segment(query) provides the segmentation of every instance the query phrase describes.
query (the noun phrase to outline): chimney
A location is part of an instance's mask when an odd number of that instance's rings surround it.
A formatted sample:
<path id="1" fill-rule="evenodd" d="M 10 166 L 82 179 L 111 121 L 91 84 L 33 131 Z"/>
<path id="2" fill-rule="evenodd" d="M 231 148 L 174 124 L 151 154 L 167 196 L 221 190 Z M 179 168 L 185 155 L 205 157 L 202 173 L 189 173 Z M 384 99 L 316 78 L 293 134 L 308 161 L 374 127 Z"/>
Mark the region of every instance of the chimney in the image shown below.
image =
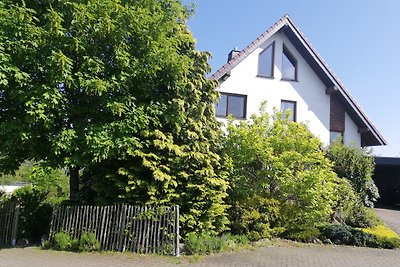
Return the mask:
<path id="1" fill-rule="evenodd" d="M 228 62 L 238 54 L 240 53 L 240 52 L 236 46 L 228 55 L 228 59 L 227 62 Z"/>

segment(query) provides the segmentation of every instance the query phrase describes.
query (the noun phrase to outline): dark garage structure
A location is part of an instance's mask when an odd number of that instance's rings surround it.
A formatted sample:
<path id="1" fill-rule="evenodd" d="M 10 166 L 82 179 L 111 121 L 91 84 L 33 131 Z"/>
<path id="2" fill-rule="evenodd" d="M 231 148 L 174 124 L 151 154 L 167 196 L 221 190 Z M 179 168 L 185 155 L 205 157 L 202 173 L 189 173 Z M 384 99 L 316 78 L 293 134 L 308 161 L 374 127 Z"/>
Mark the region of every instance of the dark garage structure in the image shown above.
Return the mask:
<path id="1" fill-rule="evenodd" d="M 374 176 L 373 179 L 379 190 L 380 196 L 381 196 L 377 203 L 379 205 L 385 206 L 389 206 L 398 205 L 400 208 L 400 158 L 394 157 L 375 157 L 375 163 L 376 163 Z"/>

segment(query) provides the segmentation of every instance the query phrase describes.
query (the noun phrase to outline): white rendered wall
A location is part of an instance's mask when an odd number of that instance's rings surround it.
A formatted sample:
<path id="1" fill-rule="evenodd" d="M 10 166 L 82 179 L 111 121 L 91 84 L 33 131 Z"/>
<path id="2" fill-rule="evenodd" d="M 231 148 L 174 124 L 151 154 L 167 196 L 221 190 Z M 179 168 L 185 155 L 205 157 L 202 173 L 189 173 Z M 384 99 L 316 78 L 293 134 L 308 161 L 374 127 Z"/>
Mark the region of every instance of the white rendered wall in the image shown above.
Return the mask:
<path id="1" fill-rule="evenodd" d="M 361 140 L 360 133 L 358 133 L 358 128 L 352 120 L 348 115 L 346 112 L 345 119 L 345 126 L 344 139 L 344 143 L 347 145 L 355 145 L 359 147 L 361 147 Z"/>
<path id="2" fill-rule="evenodd" d="M 281 100 L 296 101 L 297 105 L 296 117 L 296 121 L 306 123 L 313 134 L 321 139 L 324 144 L 329 144 L 330 136 L 329 130 L 330 114 L 330 97 L 325 93 L 326 87 L 294 47 L 284 34 L 277 33 L 269 39 L 269 40 L 239 63 L 236 67 L 232 69 L 230 77 L 219 86 L 218 91 L 223 92 L 247 95 L 247 108 L 246 117 L 249 118 L 251 114 L 258 113 L 260 105 L 263 101 L 267 100 L 267 111 L 272 114 L 274 107 L 280 110 Z M 273 42 L 275 42 L 274 65 L 274 78 L 257 77 L 258 69 L 258 55 L 265 47 L 269 46 Z M 283 43 L 297 61 L 297 75 L 298 81 L 283 81 L 281 72 Z M 354 129 L 354 124 L 348 116 L 346 116 L 346 129 L 350 131 L 345 133 L 345 142 L 355 142 L 360 145 L 360 135 Z M 225 119 L 219 119 L 221 122 Z"/>

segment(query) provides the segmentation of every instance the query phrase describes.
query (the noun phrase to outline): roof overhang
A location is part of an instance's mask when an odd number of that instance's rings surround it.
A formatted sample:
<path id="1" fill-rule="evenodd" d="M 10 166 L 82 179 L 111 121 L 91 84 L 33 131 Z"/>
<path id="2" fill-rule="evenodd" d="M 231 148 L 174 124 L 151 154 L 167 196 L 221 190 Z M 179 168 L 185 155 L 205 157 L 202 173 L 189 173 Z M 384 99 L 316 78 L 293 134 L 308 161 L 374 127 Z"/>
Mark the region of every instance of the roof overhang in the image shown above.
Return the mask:
<path id="1" fill-rule="evenodd" d="M 348 114 L 358 126 L 361 137 L 361 146 L 372 146 L 387 145 L 386 141 L 373 124 L 366 114 L 355 101 L 346 88 L 335 75 L 322 58 L 316 51 L 311 44 L 289 16 L 287 14 L 250 44 L 214 73 L 210 78 L 222 82 L 228 78 L 231 70 L 262 44 L 277 32 L 283 32 L 304 58 L 313 70 L 320 78 L 327 88 L 335 88 L 333 93 L 337 94 L 342 101 Z"/>

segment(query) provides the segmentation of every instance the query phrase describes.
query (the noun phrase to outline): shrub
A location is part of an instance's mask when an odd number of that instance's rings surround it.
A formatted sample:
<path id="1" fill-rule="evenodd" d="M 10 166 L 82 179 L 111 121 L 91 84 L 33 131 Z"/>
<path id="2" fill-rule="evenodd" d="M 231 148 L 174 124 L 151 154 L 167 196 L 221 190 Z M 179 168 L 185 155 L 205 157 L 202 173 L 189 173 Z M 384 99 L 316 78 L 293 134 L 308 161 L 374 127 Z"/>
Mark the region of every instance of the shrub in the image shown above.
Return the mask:
<path id="1" fill-rule="evenodd" d="M 302 242 L 308 243 L 313 241 L 319 238 L 321 233 L 319 229 L 320 228 L 318 228 L 314 226 L 303 226 L 303 227 L 296 229 L 292 230 L 292 231 L 285 234 L 284 237 L 297 241 Z"/>
<path id="2" fill-rule="evenodd" d="M 383 225 L 377 225 L 377 226 L 366 228 L 360 229 L 363 231 L 367 233 L 372 234 L 378 237 L 391 238 L 399 238 L 398 234 L 393 231 L 387 227 Z"/>
<path id="3" fill-rule="evenodd" d="M 375 226 L 379 224 L 380 220 L 373 210 L 364 206 L 361 204 L 356 204 L 348 215 L 346 219 L 346 224 L 353 227 L 362 228 L 366 228 Z"/>
<path id="4" fill-rule="evenodd" d="M 398 235 L 393 231 L 387 227 L 383 225 L 378 225 L 373 227 L 361 229 L 362 231 L 375 236 L 375 239 L 370 241 L 368 245 L 374 247 L 391 249 L 400 247 L 400 239 Z"/>
<path id="5" fill-rule="evenodd" d="M 220 252 L 226 250 L 234 250 L 237 246 L 241 246 L 245 245 L 249 243 L 249 239 L 245 236 L 241 235 L 235 236 L 229 234 L 225 234 L 220 237 L 207 234 L 198 235 L 194 233 L 189 233 L 185 239 L 185 247 L 188 254 L 194 254 L 198 255 L 215 253 Z"/>
<path id="6" fill-rule="evenodd" d="M 35 187 L 29 185 L 18 189 L 13 193 L 12 198 L 14 200 L 18 200 L 20 203 L 20 209 L 18 226 L 18 230 L 17 239 L 25 238 L 32 242 L 40 242 L 42 235 L 48 234 L 50 226 L 51 217 L 52 213 L 52 208 L 50 204 L 46 202 L 47 195 L 48 195 L 47 191 L 41 190 Z"/>
<path id="7" fill-rule="evenodd" d="M 349 226 L 341 225 L 328 225 L 322 229 L 321 234 L 323 238 L 331 240 L 334 243 L 340 245 L 346 245 L 365 246 L 374 240 L 374 236 Z"/>
<path id="8" fill-rule="evenodd" d="M 391 249 L 400 248 L 400 239 L 398 238 L 393 238 L 381 237 L 377 236 L 373 239 L 369 241 L 368 246 L 378 248 Z"/>
<path id="9" fill-rule="evenodd" d="M 225 156 L 232 164 L 230 178 L 230 188 L 227 202 L 232 207 L 230 211 L 231 228 L 234 233 L 247 234 L 251 240 L 272 236 L 284 230 L 296 229 L 300 225 L 318 226 L 322 223 L 328 223 L 333 212 L 334 203 L 336 199 L 335 181 L 338 177 L 332 170 L 332 164 L 326 157 L 319 139 L 313 136 L 305 125 L 287 120 L 282 118 L 281 114 L 275 114 L 272 120 L 264 110 L 264 105 L 260 111 L 261 115 L 252 115 L 251 120 L 238 123 L 230 121 L 227 127 L 227 135 L 224 141 L 223 151 Z M 268 206 L 269 200 L 272 205 Z"/>
<path id="10" fill-rule="evenodd" d="M 253 198 L 244 200 L 241 202 L 232 203 L 232 207 L 229 209 L 229 213 L 231 221 L 231 230 L 233 234 L 240 235 L 247 235 L 251 241 L 256 241 L 263 238 L 269 238 L 275 236 L 280 233 L 279 228 L 275 227 L 274 223 L 277 219 L 279 215 L 279 202 L 273 199 L 269 199 L 256 196 Z"/>
<path id="11" fill-rule="evenodd" d="M 327 155 L 330 160 L 334 163 L 334 170 L 339 177 L 348 179 L 352 185 L 360 200 L 365 206 L 372 207 L 374 202 L 379 198 L 378 190 L 372 179 L 372 176 L 374 172 L 375 165 L 374 160 L 369 151 L 360 149 L 355 146 L 348 146 L 343 144 L 343 140 L 341 138 L 337 138 L 328 148 Z"/>
<path id="12" fill-rule="evenodd" d="M 53 238 L 53 247 L 58 250 L 72 250 L 72 248 L 76 247 L 77 240 L 71 239 L 69 233 L 65 232 L 59 232 L 55 234 Z"/>
<path id="13" fill-rule="evenodd" d="M 100 243 L 97 239 L 95 234 L 91 232 L 83 232 L 80 239 L 72 239 L 70 234 L 66 232 L 62 231 L 55 234 L 53 238 L 53 242 L 51 247 L 57 250 L 72 251 L 86 252 L 97 251 L 100 249 Z M 44 242 L 42 248 L 48 248 L 49 244 Z"/>
<path id="14" fill-rule="evenodd" d="M 95 233 L 91 232 L 83 232 L 80 239 L 79 240 L 79 251 L 85 251 L 89 252 L 94 251 L 98 251 L 100 248 L 100 243 L 97 239 Z"/>

